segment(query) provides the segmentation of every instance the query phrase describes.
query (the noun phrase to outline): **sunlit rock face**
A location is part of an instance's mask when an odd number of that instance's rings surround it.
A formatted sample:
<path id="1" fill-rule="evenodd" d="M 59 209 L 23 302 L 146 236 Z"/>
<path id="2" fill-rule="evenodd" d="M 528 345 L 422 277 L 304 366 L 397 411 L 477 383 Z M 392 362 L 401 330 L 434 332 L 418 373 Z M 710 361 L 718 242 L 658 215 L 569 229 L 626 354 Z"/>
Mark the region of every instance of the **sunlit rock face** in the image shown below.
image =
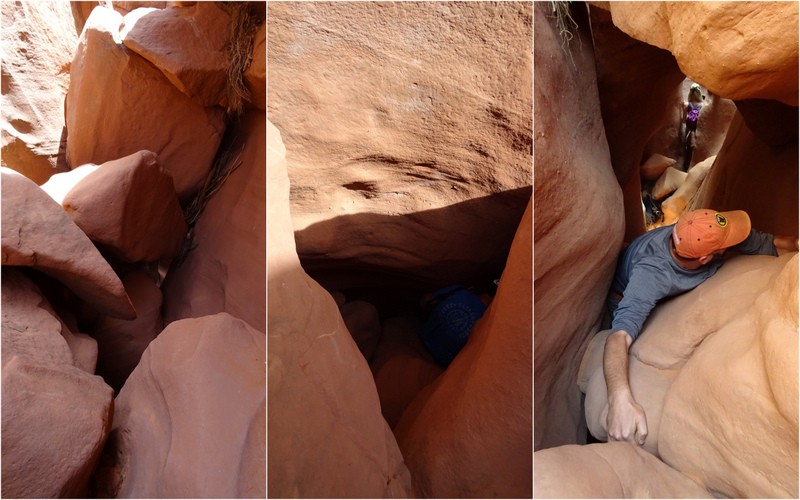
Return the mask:
<path id="1" fill-rule="evenodd" d="M 798 4 L 789 2 L 738 2 L 734 3 L 696 2 L 686 4 L 679 2 L 607 2 L 615 25 L 632 37 L 670 52 L 674 55 L 683 73 L 718 94 L 732 100 L 759 99 L 773 99 L 795 107 L 798 103 L 798 43 L 797 36 Z"/>
<path id="2" fill-rule="evenodd" d="M 283 144 L 280 131 L 267 122 L 268 183 L 268 359 L 269 384 L 268 433 L 268 493 L 270 497 L 407 497 L 412 494 L 410 477 L 393 435 L 382 415 L 377 392 L 367 363 L 347 329 L 332 297 L 302 270 L 295 248 L 289 201 L 289 181 L 286 169 L 288 153 Z"/>
<path id="3" fill-rule="evenodd" d="M 537 63 L 535 67 L 534 170 L 534 308 L 536 312 L 534 326 L 534 397 L 534 444 L 536 449 L 579 442 L 583 439 L 580 395 L 575 382 L 584 344 L 596 329 L 595 324 L 601 312 L 623 235 L 624 221 L 622 194 L 612 169 L 601 113 L 590 34 L 583 31 L 571 41 L 570 55 L 561 49 L 562 42 L 545 5 L 537 5 L 535 10 L 534 51 Z"/>
<path id="4" fill-rule="evenodd" d="M 2 96 L 0 100 L 3 110 L 0 120 L 2 127 L 2 165 L 20 172 L 39 184 L 44 183 L 52 174 L 67 170 L 65 160 L 64 99 L 69 83 L 69 67 L 77 41 L 69 2 L 51 1 L 31 2 L 3 2 L 2 7 Z"/>
<path id="5" fill-rule="evenodd" d="M 289 152 L 292 210 L 298 253 L 305 268 L 327 288 L 339 289 L 366 283 L 380 272 L 386 285 L 422 281 L 440 286 L 477 277 L 488 268 L 498 277 L 531 191 L 531 9 L 527 3 L 434 2 L 344 3 L 288 2 L 269 4 L 268 40 L 269 117 L 282 131 Z"/>

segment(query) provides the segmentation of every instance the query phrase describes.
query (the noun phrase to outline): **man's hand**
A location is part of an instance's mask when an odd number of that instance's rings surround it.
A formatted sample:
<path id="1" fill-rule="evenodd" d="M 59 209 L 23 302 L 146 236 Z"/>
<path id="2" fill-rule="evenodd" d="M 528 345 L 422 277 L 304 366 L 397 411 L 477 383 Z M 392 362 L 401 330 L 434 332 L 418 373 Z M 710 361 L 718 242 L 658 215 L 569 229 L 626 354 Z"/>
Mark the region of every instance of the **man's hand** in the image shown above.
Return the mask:
<path id="1" fill-rule="evenodd" d="M 623 440 L 643 445 L 648 432 L 644 409 L 634 400 L 631 392 L 628 377 L 628 350 L 632 342 L 631 336 L 625 330 L 618 330 L 609 335 L 606 341 L 603 363 L 605 380 L 608 392 L 608 402 L 607 427 L 610 440 Z"/>
<path id="2" fill-rule="evenodd" d="M 609 396 L 609 406 L 607 418 L 607 425 L 609 440 L 627 441 L 635 444 L 644 445 L 648 433 L 645 413 L 643 409 L 633 398 L 630 394 L 623 394 L 615 396 Z"/>

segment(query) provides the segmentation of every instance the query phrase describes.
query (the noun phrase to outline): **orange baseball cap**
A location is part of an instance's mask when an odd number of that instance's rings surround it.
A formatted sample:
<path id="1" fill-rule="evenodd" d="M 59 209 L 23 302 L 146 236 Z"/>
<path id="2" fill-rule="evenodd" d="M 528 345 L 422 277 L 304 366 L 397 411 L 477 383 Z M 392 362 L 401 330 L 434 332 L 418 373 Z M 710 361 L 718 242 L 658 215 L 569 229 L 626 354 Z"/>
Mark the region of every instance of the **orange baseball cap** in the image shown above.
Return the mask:
<path id="1" fill-rule="evenodd" d="M 684 258 L 694 259 L 711 254 L 715 251 L 733 246 L 745 240 L 749 235 L 751 228 L 750 218 L 746 212 L 740 210 L 724 212 L 717 212 L 711 209 L 700 209 L 684 213 L 673 227 L 672 237 L 677 251 Z"/>

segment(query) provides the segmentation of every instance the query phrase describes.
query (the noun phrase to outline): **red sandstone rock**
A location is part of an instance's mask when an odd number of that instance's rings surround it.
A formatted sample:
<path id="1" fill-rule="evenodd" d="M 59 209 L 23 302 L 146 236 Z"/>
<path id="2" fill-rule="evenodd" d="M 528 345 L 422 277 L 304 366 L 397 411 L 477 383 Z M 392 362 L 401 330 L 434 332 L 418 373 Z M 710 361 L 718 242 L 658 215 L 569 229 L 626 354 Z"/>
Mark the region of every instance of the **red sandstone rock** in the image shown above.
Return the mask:
<path id="1" fill-rule="evenodd" d="M 0 101 L 2 105 L 2 164 L 25 175 L 38 184 L 43 183 L 52 174 L 66 169 L 62 146 L 64 122 L 64 99 L 69 82 L 68 70 L 72 54 L 77 43 L 69 3 L 57 1 L 2 2 L 2 97 Z"/>
<path id="2" fill-rule="evenodd" d="M 252 61 L 245 72 L 244 76 L 250 93 L 252 105 L 261 110 L 266 110 L 266 23 L 263 23 L 256 34 L 253 49 L 253 56 Z"/>
<path id="3" fill-rule="evenodd" d="M 666 169 L 675 165 L 676 160 L 657 153 L 650 156 L 640 167 L 640 175 L 643 180 L 655 181 L 661 176 Z"/>
<path id="4" fill-rule="evenodd" d="M 570 50 L 572 58 L 561 49 L 562 42 L 544 4 L 536 4 L 534 39 L 536 92 L 534 130 L 535 134 L 534 161 L 535 252 L 534 295 L 536 314 L 534 332 L 534 398 L 534 449 L 581 442 L 586 434 L 581 429 L 580 393 L 577 389 L 576 378 L 581 353 L 601 314 L 624 233 L 623 199 L 611 165 L 605 134 L 608 124 L 601 116 L 601 108 L 594 76 L 595 64 L 589 42 L 592 38 L 588 31 L 581 31 L 578 39 L 587 45 L 576 45 Z M 639 220 L 643 219 L 640 200 L 637 204 Z M 638 181 L 638 156 L 634 171 Z"/>
<path id="5" fill-rule="evenodd" d="M 115 401 L 113 427 L 97 478 L 99 494 L 113 497 L 160 498 L 215 498 L 264 497 L 266 493 L 265 474 L 265 363 L 266 337 L 244 322 L 225 313 L 172 323 L 151 343 Z"/>
<path id="6" fill-rule="evenodd" d="M 346 327 L 353 338 L 365 359 L 369 362 L 374 354 L 379 341 L 381 337 L 381 325 L 378 312 L 374 305 L 364 301 L 351 301 L 339 307 L 340 312 Z"/>
<path id="7" fill-rule="evenodd" d="M 268 298 L 269 348 L 267 362 L 269 374 L 268 397 L 268 455 L 268 497 L 321 497 L 372 498 L 407 497 L 412 494 L 409 474 L 391 431 L 382 416 L 373 380 L 366 362 L 345 328 L 335 302 L 327 292 L 305 274 L 296 253 L 289 207 L 289 180 L 286 171 L 286 152 L 277 129 L 269 121 L 267 126 L 269 175 L 268 190 Z"/>
<path id="8" fill-rule="evenodd" d="M 282 131 L 287 148 L 293 153 L 288 172 L 292 181 L 292 213 L 298 252 L 306 270 L 326 288 L 347 288 L 373 280 L 375 272 L 393 273 L 403 279 L 444 285 L 474 279 L 488 267 L 499 273 L 531 191 L 531 5 L 514 2 L 374 2 L 268 2 L 269 117 Z"/>
<path id="9" fill-rule="evenodd" d="M 40 186 L 50 197 L 60 205 L 67 194 L 82 180 L 100 167 L 98 165 L 90 164 L 86 164 L 66 172 L 55 174 Z"/>
<path id="10" fill-rule="evenodd" d="M 190 7 L 169 7 L 161 9 L 137 9 L 124 17 L 120 35 L 125 46 L 152 63 L 182 92 L 203 106 L 212 106 L 224 101 L 227 63 L 226 44 L 230 36 L 229 16 L 212 2 L 200 2 Z"/>
<path id="11" fill-rule="evenodd" d="M 2 265 L 30 266 L 52 276 L 63 283 L 99 311 L 112 316 L 129 319 L 135 318 L 136 314 L 119 279 L 88 238 L 69 218 L 60 206 L 30 180 L 8 169 L 3 169 L 2 176 Z"/>
<path id="12" fill-rule="evenodd" d="M 533 201 L 530 202 L 514 239 L 496 296 L 483 316 L 475 325 L 467 344 L 443 373 L 417 397 L 405 411 L 395 430 L 400 448 L 411 472 L 417 496 L 443 498 L 475 497 L 530 498 L 532 479 L 531 451 L 533 444 L 532 427 L 532 343 L 532 215 Z"/>
<path id="13" fill-rule="evenodd" d="M 716 158 L 714 166 L 689 209 L 696 207 L 712 207 L 718 210 L 742 209 L 748 212 L 754 227 L 776 234 L 798 235 L 798 173 L 797 108 L 780 113 L 775 110 L 776 102 L 751 103 L 748 108 L 749 124 L 739 112 L 733 119 L 724 144 Z M 763 134 L 778 128 L 783 129 L 783 144 L 772 143 L 760 136 L 771 135 L 774 141 L 778 134 Z"/>
<path id="14" fill-rule="evenodd" d="M 142 271 L 132 271 L 125 276 L 123 284 L 137 312 L 137 318 L 131 322 L 101 315 L 92 327 L 92 335 L 97 340 L 99 351 L 97 363 L 97 373 L 117 392 L 121 389 L 126 379 L 138 364 L 142 354 L 150 343 L 164 329 L 161 314 L 162 294 L 157 285 Z"/>
<path id="15" fill-rule="evenodd" d="M 75 185 L 63 199 L 62 205 L 74 223 L 80 227 L 93 242 L 116 259 L 129 263 L 167 260 L 177 256 L 182 247 L 187 230 L 170 173 L 162 168 L 155 153 L 148 151 L 140 151 L 123 158 L 106 162 Z"/>
<path id="16" fill-rule="evenodd" d="M 244 118 L 240 135 L 246 144 L 239 158 L 243 164 L 227 178 L 220 190 L 211 198 L 194 229 L 196 247 L 182 264 L 171 268 L 162 287 L 164 295 L 164 318 L 166 323 L 179 319 L 207 315 L 225 311 L 243 320 L 260 331 L 266 331 L 266 292 L 265 288 L 266 216 L 265 188 L 266 176 L 265 153 L 265 115 L 257 112 Z"/>
<path id="17" fill-rule="evenodd" d="M 792 106 L 798 106 L 798 4 L 789 2 L 750 3 L 746 2 L 733 3 L 695 2 L 688 4 L 673 2 L 609 2 L 609 7 L 615 25 L 636 39 L 672 52 L 686 75 L 718 94 L 733 100 L 757 98 L 778 100 Z"/>
<path id="18" fill-rule="evenodd" d="M 668 52 L 630 37 L 614 25 L 610 13 L 592 6 L 590 10 L 591 24 L 591 35 L 587 35 L 594 43 L 597 83 L 611 162 L 619 184 L 622 188 L 625 211 L 625 229 L 624 242 L 630 242 L 645 231 L 641 205 L 641 186 L 638 168 L 643 160 L 650 156 L 651 151 L 646 151 L 646 147 L 651 138 L 665 123 L 675 119 L 676 92 L 685 78 L 672 55 Z"/>
<path id="19" fill-rule="evenodd" d="M 184 202 L 202 184 L 209 170 L 224 129 L 224 112 L 219 108 L 201 106 L 182 93 L 153 65 L 121 44 L 119 29 L 123 16 L 110 9 L 99 7 L 92 11 L 82 35 L 71 66 L 69 90 L 66 103 L 66 120 L 69 137 L 67 144 L 67 161 L 72 166 L 93 163 L 98 164 L 123 157 L 145 149 L 156 153 L 162 166 L 171 173 L 180 199 Z"/>
<path id="20" fill-rule="evenodd" d="M 4 497 L 42 498 L 49 497 L 81 497 L 86 495 L 88 481 L 109 431 L 113 393 L 99 378 L 88 373 L 79 367 L 85 360 L 75 361 L 63 333 L 64 324 L 52 314 L 52 310 L 33 283 L 16 270 L 7 267 L 3 269 L 2 292 L 2 434 L 2 492 Z"/>
<path id="21" fill-rule="evenodd" d="M 380 400 L 382 413 L 390 427 L 394 428 L 405 410 L 422 389 L 434 381 L 444 370 L 433 358 L 419 338 L 419 330 L 422 324 L 419 319 L 412 317 L 394 317 L 384 322 L 382 336 L 370 365 Z"/>

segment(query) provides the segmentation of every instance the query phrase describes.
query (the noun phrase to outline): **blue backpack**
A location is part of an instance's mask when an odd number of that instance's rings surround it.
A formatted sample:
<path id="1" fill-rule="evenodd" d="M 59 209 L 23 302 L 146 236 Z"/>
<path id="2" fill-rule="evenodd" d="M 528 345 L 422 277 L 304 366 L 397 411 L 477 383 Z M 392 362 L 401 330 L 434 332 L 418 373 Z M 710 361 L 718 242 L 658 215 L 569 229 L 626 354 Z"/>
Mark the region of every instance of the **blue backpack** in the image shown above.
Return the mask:
<path id="1" fill-rule="evenodd" d="M 427 321 L 423 324 L 420 333 L 423 342 L 436 361 L 446 366 L 453 360 L 458 353 L 466 344 L 474 324 L 485 312 L 486 307 L 478 296 L 459 285 L 455 285 L 437 290 L 434 294 L 434 299 L 438 300 Z"/>

